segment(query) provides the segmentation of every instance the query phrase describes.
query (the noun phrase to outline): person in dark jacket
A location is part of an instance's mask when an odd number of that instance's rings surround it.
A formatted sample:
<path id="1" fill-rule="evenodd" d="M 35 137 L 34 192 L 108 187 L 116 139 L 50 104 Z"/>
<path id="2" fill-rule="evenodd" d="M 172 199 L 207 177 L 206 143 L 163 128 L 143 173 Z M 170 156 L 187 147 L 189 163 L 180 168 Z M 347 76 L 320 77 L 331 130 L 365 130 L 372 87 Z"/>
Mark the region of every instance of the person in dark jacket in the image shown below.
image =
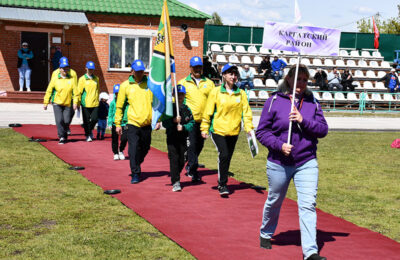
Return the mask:
<path id="1" fill-rule="evenodd" d="M 353 79 L 353 77 L 349 69 L 345 69 L 342 75 L 342 79 L 341 82 L 343 86 L 343 91 L 347 91 L 348 88 L 349 90 L 350 91 L 354 91 L 354 86 L 352 85 Z"/>
<path id="2" fill-rule="evenodd" d="M 390 73 L 387 73 L 385 76 L 378 80 L 379 81 L 384 81 L 385 83 L 385 87 L 388 88 L 388 92 L 393 93 L 399 90 L 399 80 L 397 75 L 395 69 L 391 69 Z"/>
<path id="3" fill-rule="evenodd" d="M 317 71 L 314 76 L 316 86 L 319 86 L 321 91 L 325 91 L 328 90 L 327 77 L 327 76 L 326 72 L 321 69 L 322 68 L 317 68 Z"/>
<path id="4" fill-rule="evenodd" d="M 262 74 L 263 76 L 263 83 L 265 84 L 266 79 L 268 79 L 270 77 L 272 69 L 271 67 L 270 56 L 266 55 L 267 56 L 264 56 L 262 61 L 258 67 L 258 73 Z"/>
<path id="5" fill-rule="evenodd" d="M 29 48 L 29 46 L 27 42 L 23 42 L 22 44 L 22 48 L 18 51 L 18 64 L 17 64 L 19 75 L 19 87 L 20 85 L 19 91 L 23 91 L 24 86 L 24 82 L 26 88 L 28 92 L 32 90 L 30 88 L 31 80 L 32 64 L 32 60 L 34 56 L 32 51 Z"/>
<path id="6" fill-rule="evenodd" d="M 53 46 L 49 49 L 51 49 L 51 62 L 53 71 L 59 68 L 59 62 L 62 56 L 61 50 L 60 47 Z"/>
<path id="7" fill-rule="evenodd" d="M 107 102 L 109 98 L 108 94 L 104 92 L 101 92 L 99 96 L 100 100 L 98 108 L 98 119 L 97 138 L 99 140 L 103 140 L 104 138 L 105 132 L 107 125 L 107 119 L 109 107 L 109 105 Z"/>
<path id="8" fill-rule="evenodd" d="M 326 136 L 328 132 L 328 126 L 323 114 L 321 107 L 307 86 L 309 75 L 308 69 L 304 65 L 300 65 L 299 69 L 295 97 L 290 96 L 294 88 L 295 66 L 290 69 L 284 81 L 265 103 L 256 133 L 256 137 L 260 143 L 267 147 L 269 151 L 267 161 L 267 173 L 269 186 L 267 199 L 264 206 L 260 236 L 260 247 L 267 249 L 272 249 L 271 239 L 277 227 L 280 209 L 290 182 L 293 178 L 297 192 L 300 223 L 301 242 L 304 259 L 311 260 L 326 260 L 326 258 L 318 255 L 318 248 L 316 234 L 317 217 L 315 208 L 318 185 L 318 165 L 316 157 L 318 139 Z M 292 142 L 288 143 L 289 122 L 292 121 Z M 291 113 L 291 104 L 293 97 L 296 102 Z"/>
<path id="9" fill-rule="evenodd" d="M 187 150 L 187 141 L 188 133 L 193 129 L 195 122 L 192 114 L 189 108 L 184 102 L 186 91 L 185 87 L 182 85 L 178 85 L 177 89 L 179 109 L 179 116 L 177 116 L 176 106 L 174 103 L 174 114 L 173 118 L 169 118 L 165 120 L 163 120 L 162 124 L 166 129 L 167 139 L 168 157 L 170 161 L 170 168 L 171 182 L 173 187 L 172 190 L 173 192 L 181 191 L 180 180 L 180 174 L 184 166 L 185 160 L 185 154 Z"/>

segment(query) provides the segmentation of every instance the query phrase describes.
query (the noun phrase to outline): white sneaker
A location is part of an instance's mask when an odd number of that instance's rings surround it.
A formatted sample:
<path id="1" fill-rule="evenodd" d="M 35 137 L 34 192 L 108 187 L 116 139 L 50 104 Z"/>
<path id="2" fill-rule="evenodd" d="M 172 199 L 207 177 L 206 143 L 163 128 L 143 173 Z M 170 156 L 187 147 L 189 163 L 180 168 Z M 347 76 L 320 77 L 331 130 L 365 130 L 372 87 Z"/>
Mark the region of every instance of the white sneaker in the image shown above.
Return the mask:
<path id="1" fill-rule="evenodd" d="M 19 92 L 22 92 L 23 90 L 24 89 L 19 89 Z"/>
<path id="2" fill-rule="evenodd" d="M 119 155 L 118 153 L 119 157 L 120 160 L 125 160 L 125 156 L 124 156 L 123 152 L 119 152 Z"/>
<path id="3" fill-rule="evenodd" d="M 87 136 L 86 141 L 88 142 L 92 142 L 92 138 L 89 136 Z"/>
<path id="4" fill-rule="evenodd" d="M 114 154 L 114 160 L 119 160 L 120 158 L 118 154 Z"/>
<path id="5" fill-rule="evenodd" d="M 28 87 L 27 92 L 31 92 L 31 89 L 29 88 Z"/>
<path id="6" fill-rule="evenodd" d="M 173 186 L 172 191 L 174 192 L 178 192 L 182 190 L 180 184 L 180 182 L 178 181 L 174 183 Z"/>

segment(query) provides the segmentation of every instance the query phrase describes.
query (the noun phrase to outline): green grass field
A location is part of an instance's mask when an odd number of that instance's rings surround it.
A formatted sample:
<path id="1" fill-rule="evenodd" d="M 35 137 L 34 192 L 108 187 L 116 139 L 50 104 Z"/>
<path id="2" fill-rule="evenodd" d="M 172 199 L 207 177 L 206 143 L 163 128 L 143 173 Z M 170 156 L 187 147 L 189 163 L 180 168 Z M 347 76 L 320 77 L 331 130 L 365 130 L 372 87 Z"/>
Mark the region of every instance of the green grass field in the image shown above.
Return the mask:
<path id="1" fill-rule="evenodd" d="M 49 152 L 39 144 L 27 142 L 27 138 L 9 129 L 0 129 L 0 194 L 0 258 L 5 259 L 160 259 L 194 259 L 191 255 L 158 231 L 143 219 L 115 199 L 103 194 L 101 188 L 89 182 L 77 172 L 68 170 L 69 166 Z M 331 132 L 328 136 L 320 141 L 318 154 L 320 170 L 320 177 L 317 207 L 325 211 L 382 234 L 400 242 L 400 159 L 400 150 L 390 148 L 391 142 L 396 138 L 400 137 L 400 133 L 387 132 L 382 133 Z M 254 184 L 266 186 L 265 166 L 267 153 L 266 148 L 260 147 L 260 153 L 255 159 L 251 158 L 244 135 L 241 134 L 232 160 L 231 169 L 236 179 Z M 210 169 L 217 169 L 217 153 L 211 141 L 207 140 L 200 159 Z M 152 146 L 166 152 L 165 131 L 153 132 Z M 288 194 L 289 198 L 296 199 L 295 190 L 291 184 Z"/>

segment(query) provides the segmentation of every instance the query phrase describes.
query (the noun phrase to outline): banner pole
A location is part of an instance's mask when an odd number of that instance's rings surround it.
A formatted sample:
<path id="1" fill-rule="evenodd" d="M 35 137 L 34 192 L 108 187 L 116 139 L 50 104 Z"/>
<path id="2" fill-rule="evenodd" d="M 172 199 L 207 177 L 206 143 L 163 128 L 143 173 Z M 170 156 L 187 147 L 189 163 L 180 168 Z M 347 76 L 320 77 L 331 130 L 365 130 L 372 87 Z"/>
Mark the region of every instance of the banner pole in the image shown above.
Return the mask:
<path id="1" fill-rule="evenodd" d="M 294 104 L 296 91 L 297 84 L 298 72 L 300 60 L 300 57 L 301 55 L 299 51 L 296 64 L 295 76 L 294 80 L 293 93 L 292 91 L 291 106 L 290 113 L 294 112 L 293 111 Z M 289 123 L 289 129 L 287 143 L 289 144 L 291 143 L 291 139 L 292 127 L 293 123 L 291 120 Z"/>

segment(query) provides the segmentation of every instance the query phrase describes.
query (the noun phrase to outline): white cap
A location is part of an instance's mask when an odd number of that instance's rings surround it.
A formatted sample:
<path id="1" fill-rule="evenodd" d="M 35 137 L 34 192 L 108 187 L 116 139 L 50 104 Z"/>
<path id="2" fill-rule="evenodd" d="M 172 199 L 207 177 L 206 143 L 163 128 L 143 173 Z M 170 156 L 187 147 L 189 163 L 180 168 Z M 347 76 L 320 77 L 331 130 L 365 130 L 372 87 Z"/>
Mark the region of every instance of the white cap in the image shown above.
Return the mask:
<path id="1" fill-rule="evenodd" d="M 109 95 L 105 92 L 101 92 L 99 96 L 100 100 L 103 99 L 108 100 L 109 99 Z"/>
<path id="2" fill-rule="evenodd" d="M 27 42 L 23 42 L 22 45 L 23 46 L 24 45 L 28 45 L 28 43 Z"/>
<path id="3" fill-rule="evenodd" d="M 396 71 L 393 67 L 390 71 L 391 72 L 395 72 Z"/>

